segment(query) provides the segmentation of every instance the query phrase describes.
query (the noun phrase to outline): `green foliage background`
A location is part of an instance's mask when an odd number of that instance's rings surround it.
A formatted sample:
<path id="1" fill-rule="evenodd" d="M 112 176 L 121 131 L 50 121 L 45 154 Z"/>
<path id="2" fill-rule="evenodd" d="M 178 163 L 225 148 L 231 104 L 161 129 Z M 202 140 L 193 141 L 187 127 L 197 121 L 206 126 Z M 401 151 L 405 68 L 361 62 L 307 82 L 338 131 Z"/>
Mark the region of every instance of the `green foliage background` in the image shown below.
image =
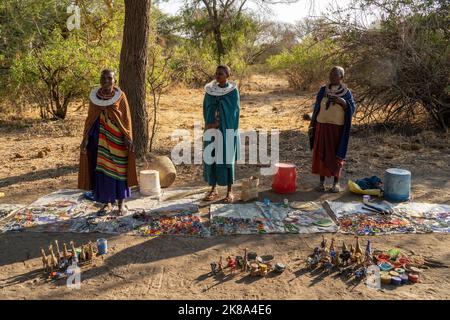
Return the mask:
<path id="1" fill-rule="evenodd" d="M 323 17 L 302 20 L 296 25 L 281 25 L 260 18 L 257 13 L 232 7 L 218 14 L 223 18 L 220 28 L 221 38 L 225 51 L 223 56 L 218 55 L 218 44 L 214 34 L 214 25 L 206 9 L 197 1 L 186 1 L 181 11 L 172 17 L 159 11 L 155 5 L 152 9 L 152 29 L 149 44 L 150 61 L 148 83 L 158 90 L 157 97 L 171 83 L 176 82 L 195 87 L 202 86 L 213 78 L 215 69 L 219 61 L 231 66 L 233 78 L 244 79 L 256 69 L 286 74 L 292 88 L 298 90 L 314 90 L 327 79 L 327 73 L 331 66 L 338 64 L 346 68 L 349 81 L 368 120 L 375 121 L 380 113 L 385 115 L 385 121 L 400 121 L 414 116 L 423 109 L 437 125 L 446 130 L 450 124 L 450 98 L 449 94 L 450 64 L 450 2 L 443 0 L 353 0 L 347 8 L 330 9 Z M 66 25 L 68 0 L 3 0 L 0 4 L 0 104 L 13 106 L 22 103 L 39 108 L 42 118 L 65 118 L 68 106 L 78 100 L 86 99 L 91 88 L 98 83 L 98 76 L 102 68 L 118 69 L 124 20 L 124 0 L 76 0 L 81 9 L 81 29 L 68 32 Z M 375 25 L 365 25 L 354 20 L 357 15 L 379 13 Z M 156 95 L 151 91 L 149 98 Z"/>

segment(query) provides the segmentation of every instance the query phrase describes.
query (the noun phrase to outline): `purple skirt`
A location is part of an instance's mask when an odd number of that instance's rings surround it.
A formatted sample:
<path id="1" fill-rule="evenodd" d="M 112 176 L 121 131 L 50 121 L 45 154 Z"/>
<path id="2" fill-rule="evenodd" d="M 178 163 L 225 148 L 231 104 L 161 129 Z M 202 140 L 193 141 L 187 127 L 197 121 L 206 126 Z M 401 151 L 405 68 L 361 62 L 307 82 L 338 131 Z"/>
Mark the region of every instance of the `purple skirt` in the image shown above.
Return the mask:
<path id="1" fill-rule="evenodd" d="M 103 203 L 113 203 L 117 200 L 122 200 L 131 197 L 131 191 L 126 181 L 117 180 L 100 172 L 96 171 L 97 161 L 98 144 L 99 140 L 100 122 L 99 117 L 90 129 L 89 135 L 89 139 L 87 148 L 88 152 L 89 165 L 91 173 L 91 177 L 93 177 L 93 193 L 95 201 Z"/>

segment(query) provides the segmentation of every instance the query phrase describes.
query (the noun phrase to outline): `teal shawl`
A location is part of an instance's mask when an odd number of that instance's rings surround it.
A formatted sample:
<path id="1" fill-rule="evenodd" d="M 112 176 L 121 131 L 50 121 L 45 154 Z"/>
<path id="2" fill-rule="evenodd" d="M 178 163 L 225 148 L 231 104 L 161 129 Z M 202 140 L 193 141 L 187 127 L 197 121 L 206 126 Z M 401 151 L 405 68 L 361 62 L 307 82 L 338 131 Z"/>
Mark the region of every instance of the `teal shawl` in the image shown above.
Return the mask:
<path id="1" fill-rule="evenodd" d="M 238 131 L 240 107 L 240 99 L 238 89 L 234 83 L 228 82 L 226 88 L 220 88 L 214 80 L 204 88 L 206 91 L 203 104 L 203 113 L 205 125 L 216 123 L 216 112 L 218 112 L 219 118 L 219 130 L 222 135 L 222 156 L 220 159 L 216 157 L 214 163 L 206 163 L 205 158 L 208 154 L 208 152 L 204 155 L 203 163 L 204 171 L 204 179 L 210 185 L 219 185 L 223 186 L 230 185 L 234 182 L 234 170 L 235 162 L 239 156 L 240 143 Z M 209 146 L 208 150 L 212 148 L 211 144 L 217 145 L 211 137 L 211 131 L 205 131 L 203 147 L 206 148 Z M 219 148 L 213 150 L 212 155 L 215 157 Z M 227 137 L 227 129 L 231 129 L 234 131 L 228 131 L 228 140 Z M 229 147 L 227 150 L 227 139 L 229 142 Z"/>

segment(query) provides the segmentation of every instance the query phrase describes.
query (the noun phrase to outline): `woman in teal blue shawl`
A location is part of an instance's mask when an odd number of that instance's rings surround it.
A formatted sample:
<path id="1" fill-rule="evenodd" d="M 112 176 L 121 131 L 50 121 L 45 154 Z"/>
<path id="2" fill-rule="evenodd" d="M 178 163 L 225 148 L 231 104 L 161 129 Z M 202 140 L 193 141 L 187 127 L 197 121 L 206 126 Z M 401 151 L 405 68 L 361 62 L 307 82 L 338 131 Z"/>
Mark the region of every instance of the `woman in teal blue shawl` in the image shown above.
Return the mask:
<path id="1" fill-rule="evenodd" d="M 239 137 L 238 130 L 239 122 L 240 102 L 239 93 L 236 84 L 228 79 L 230 74 L 230 70 L 227 66 L 221 65 L 217 67 L 215 80 L 205 86 L 205 94 L 203 106 L 203 114 L 205 123 L 203 164 L 204 168 L 204 179 L 212 188 L 205 198 L 206 201 L 211 201 L 218 197 L 217 186 L 228 186 L 227 195 L 224 201 L 230 204 L 233 200 L 232 185 L 234 181 L 234 170 L 239 151 Z"/>

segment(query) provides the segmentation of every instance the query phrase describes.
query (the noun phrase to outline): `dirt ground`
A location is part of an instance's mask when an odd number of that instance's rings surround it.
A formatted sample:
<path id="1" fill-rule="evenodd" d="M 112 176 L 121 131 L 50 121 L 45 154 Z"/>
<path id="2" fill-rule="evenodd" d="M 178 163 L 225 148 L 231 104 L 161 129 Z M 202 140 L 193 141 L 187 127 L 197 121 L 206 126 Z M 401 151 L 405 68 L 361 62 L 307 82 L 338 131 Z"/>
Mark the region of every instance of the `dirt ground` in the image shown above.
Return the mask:
<path id="1" fill-rule="evenodd" d="M 201 238 L 175 237 L 150 238 L 93 234 L 66 234 L 15 233 L 0 235 L 0 298 L 7 299 L 441 299 L 450 299 L 450 282 L 447 268 L 426 269 L 420 284 L 384 289 L 380 291 L 368 289 L 363 283 L 357 284 L 341 279 L 336 275 L 325 275 L 306 272 L 303 268 L 305 258 L 320 241 L 320 235 L 266 235 Z M 0 115 L 0 150 L 4 160 L 0 170 L 0 192 L 6 193 L 0 203 L 30 203 L 39 197 L 62 188 L 75 188 L 81 132 L 86 112 L 86 108 L 73 108 L 65 121 L 41 122 L 33 113 L 26 113 L 20 118 L 5 114 Z M 376 175 L 383 177 L 384 170 L 389 167 L 400 167 L 412 171 L 412 192 L 414 201 L 450 203 L 450 149 L 449 136 L 432 131 L 405 130 L 396 133 L 388 130 L 367 130 L 356 121 L 352 134 L 342 181 L 344 187 L 348 179 Z M 289 200 L 313 200 L 336 199 L 347 201 L 360 199 L 346 191 L 337 195 L 327 193 L 319 194 L 313 190 L 318 179 L 310 174 L 311 153 L 307 143 L 307 121 L 302 119 L 303 114 L 311 112 L 313 94 L 295 92 L 287 89 L 287 82 L 279 77 L 252 76 L 241 89 L 242 98 L 240 128 L 245 129 L 280 129 L 280 160 L 292 162 L 298 166 L 298 193 L 289 196 Z M 82 242 L 107 237 L 112 251 L 88 270 L 82 270 L 82 290 L 70 290 L 62 283 L 46 283 L 40 270 L 39 248 L 53 240 Z M 202 124 L 202 89 L 175 88 L 162 97 L 154 155 L 168 155 L 177 141 L 172 141 L 171 134 L 174 129 L 193 129 L 195 120 Z M 260 254 L 275 254 L 275 260 L 285 263 L 288 267 L 285 273 L 264 278 L 253 278 L 239 274 L 222 278 L 208 275 L 210 262 L 222 256 L 242 254 L 245 247 Z M 425 235 L 397 235 L 370 237 L 376 249 L 399 248 L 436 259 L 450 266 L 450 239 L 448 235 L 429 234 Z M 203 186 L 201 165 L 179 165 L 176 186 Z M 238 179 L 259 173 L 260 165 L 238 165 L 235 171 Z M 274 201 L 284 198 L 270 192 L 270 177 L 262 177 L 260 198 L 268 196 Z M 354 241 L 353 237 L 336 234 L 337 243 Z"/>

